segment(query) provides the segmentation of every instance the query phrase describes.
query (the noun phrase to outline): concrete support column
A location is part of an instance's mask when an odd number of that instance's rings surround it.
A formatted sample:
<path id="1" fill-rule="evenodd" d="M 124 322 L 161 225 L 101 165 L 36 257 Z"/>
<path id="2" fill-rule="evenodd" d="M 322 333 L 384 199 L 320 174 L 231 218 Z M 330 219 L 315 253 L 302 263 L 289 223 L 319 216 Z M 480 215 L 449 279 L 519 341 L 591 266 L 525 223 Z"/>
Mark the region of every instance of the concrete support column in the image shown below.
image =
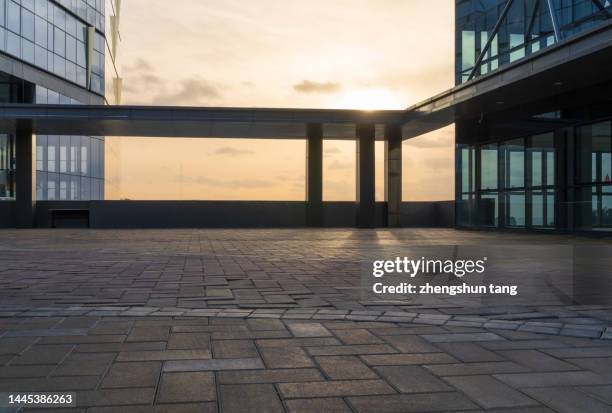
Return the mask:
<path id="1" fill-rule="evenodd" d="M 357 212 L 357 226 L 360 228 L 373 228 L 376 226 L 375 203 L 375 124 L 360 124 L 356 126 L 356 133 L 357 143 L 356 147 L 357 171 L 357 201 L 358 205 Z"/>
<path id="2" fill-rule="evenodd" d="M 323 181 L 323 128 L 321 123 L 314 123 L 312 124 L 307 124 L 306 131 L 307 138 L 306 183 L 307 226 L 315 227 L 319 227 L 323 225 L 323 207 L 322 203 Z"/>
<path id="3" fill-rule="evenodd" d="M 569 230 L 571 231 L 582 228 L 576 228 L 575 218 L 578 217 L 579 206 L 586 204 L 577 201 L 578 190 L 575 189 L 576 167 L 576 159 L 575 155 L 576 141 L 576 134 L 573 127 L 566 127 L 568 128 L 559 129 L 554 132 L 555 157 L 555 183 L 556 187 L 555 196 L 555 227 L 559 230 Z M 585 212 L 582 218 L 582 223 L 577 223 L 584 228 L 584 222 L 592 222 L 592 216 Z M 587 202 L 592 201 L 592 195 L 591 188 L 587 188 L 587 190 L 583 191 Z M 588 155 L 579 161 L 585 161 L 587 166 L 592 162 L 592 158 Z M 589 139 L 582 139 L 581 143 L 589 142 Z M 587 153 L 591 154 L 593 149 L 589 148 Z"/>
<path id="4" fill-rule="evenodd" d="M 15 181 L 16 189 L 15 220 L 17 228 L 32 228 L 34 224 L 34 219 L 36 199 L 36 185 L 35 148 L 34 137 L 32 133 L 32 126 L 30 122 L 18 122 L 16 129 L 16 183 Z"/>
<path id="5" fill-rule="evenodd" d="M 385 199 L 387 203 L 387 227 L 400 227 L 401 223 L 402 184 L 402 142 L 401 125 L 385 125 L 384 135 L 385 141 Z"/>

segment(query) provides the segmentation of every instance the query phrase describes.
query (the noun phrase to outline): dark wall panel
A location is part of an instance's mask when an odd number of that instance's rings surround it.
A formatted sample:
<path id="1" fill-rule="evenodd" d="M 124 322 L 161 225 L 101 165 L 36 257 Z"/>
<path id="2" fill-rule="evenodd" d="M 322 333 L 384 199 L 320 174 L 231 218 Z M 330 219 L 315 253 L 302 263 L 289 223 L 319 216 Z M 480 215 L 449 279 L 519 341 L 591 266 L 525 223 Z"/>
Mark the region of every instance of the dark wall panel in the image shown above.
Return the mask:
<path id="1" fill-rule="evenodd" d="M 53 222 L 52 210 L 78 210 L 82 209 L 86 210 L 90 208 L 90 201 L 37 201 L 36 205 L 35 220 L 35 226 L 39 228 L 51 228 Z"/>
<path id="2" fill-rule="evenodd" d="M 402 204 L 401 217 L 401 223 L 402 227 L 454 227 L 454 201 L 433 201 L 431 202 L 405 202 Z"/>
<path id="3" fill-rule="evenodd" d="M 436 210 L 436 219 L 438 227 L 451 228 L 455 226 L 455 201 L 439 201 L 435 202 Z"/>
<path id="4" fill-rule="evenodd" d="M 323 227 L 355 227 L 356 225 L 357 203 L 348 201 L 350 202 L 323 202 Z"/>
<path id="5" fill-rule="evenodd" d="M 39 201 L 37 205 L 36 218 L 36 226 L 40 228 L 51 228 L 53 221 L 53 210 L 89 210 L 89 222 L 91 228 L 236 228 L 293 227 L 297 228 L 306 226 L 306 202 L 276 201 Z M 452 227 L 454 223 L 454 201 L 442 202 L 406 202 L 402 204 L 402 227 Z M 353 202 L 323 202 L 323 227 L 356 227 L 357 204 Z M 0 226 L 14 227 L 14 202 L 0 203 Z M 386 227 L 386 202 L 376 202 L 376 227 Z M 62 216 L 56 214 L 56 221 Z"/>
<path id="6" fill-rule="evenodd" d="M 186 228 L 190 227 L 201 228 L 211 227 L 228 228 L 253 227 L 301 227 L 305 226 L 306 211 L 304 202 L 232 201 L 91 201 L 91 228 Z"/>
<path id="7" fill-rule="evenodd" d="M 15 201 L 0 201 L 0 228 L 14 228 L 16 224 L 15 223 Z"/>

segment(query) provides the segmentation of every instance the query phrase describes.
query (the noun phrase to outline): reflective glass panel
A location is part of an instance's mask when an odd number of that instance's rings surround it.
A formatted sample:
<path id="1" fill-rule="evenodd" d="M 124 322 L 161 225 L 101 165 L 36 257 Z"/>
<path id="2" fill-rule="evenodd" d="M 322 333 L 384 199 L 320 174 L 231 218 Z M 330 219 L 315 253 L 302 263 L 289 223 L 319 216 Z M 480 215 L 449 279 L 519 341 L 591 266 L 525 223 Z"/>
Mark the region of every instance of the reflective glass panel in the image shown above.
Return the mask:
<path id="1" fill-rule="evenodd" d="M 506 224 L 510 226 L 520 227 L 525 226 L 525 197 L 524 193 L 509 193 L 508 196 L 508 218 Z"/>
<path id="2" fill-rule="evenodd" d="M 532 199 L 531 209 L 532 211 L 531 222 L 533 226 L 542 226 L 544 223 L 544 196 L 540 193 L 538 194 L 533 194 Z"/>
<path id="3" fill-rule="evenodd" d="M 525 181 L 525 170 L 524 147 L 524 139 L 517 139 L 505 142 L 503 145 L 505 168 L 504 188 L 520 188 L 525 186 L 524 179 Z"/>
<path id="4" fill-rule="evenodd" d="M 480 148 L 481 164 L 481 172 L 480 187 L 482 190 L 491 189 L 497 189 L 498 185 L 498 148 L 496 144 L 490 144 Z"/>
<path id="5" fill-rule="evenodd" d="M 479 223 L 483 226 L 498 226 L 498 193 L 485 193 L 480 195 L 480 199 L 478 207 Z"/>

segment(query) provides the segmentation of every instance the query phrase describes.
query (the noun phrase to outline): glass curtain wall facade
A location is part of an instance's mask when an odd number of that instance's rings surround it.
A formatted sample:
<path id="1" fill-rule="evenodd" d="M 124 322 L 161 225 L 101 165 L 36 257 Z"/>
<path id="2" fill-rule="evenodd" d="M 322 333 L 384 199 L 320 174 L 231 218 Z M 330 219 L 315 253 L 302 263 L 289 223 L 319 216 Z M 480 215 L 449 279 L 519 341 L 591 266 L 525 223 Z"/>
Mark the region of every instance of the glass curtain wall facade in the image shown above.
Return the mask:
<path id="1" fill-rule="evenodd" d="M 457 226 L 462 227 L 553 229 L 583 231 L 612 231 L 612 107 L 598 121 L 579 124 L 559 130 L 518 138 L 480 144 L 457 144 Z"/>
<path id="2" fill-rule="evenodd" d="M 458 222 L 460 226 L 467 226 L 519 228 L 555 228 L 555 184 L 556 152 L 554 144 L 554 133 L 549 132 L 541 134 L 479 145 L 458 145 L 457 155 L 459 182 L 458 205 Z"/>
<path id="3" fill-rule="evenodd" d="M 64 93 L 0 72 L 0 100 L 9 103 L 61 104 L 82 104 L 78 99 L 70 95 L 75 86 L 92 95 L 95 101 L 116 104 L 120 103 L 121 81 L 118 68 L 117 56 L 119 41 L 119 0 L 0 0 L 0 53 L 42 70 L 41 76 L 47 76 L 55 82 L 59 79 L 71 87 L 61 87 Z M 105 199 L 105 137 L 87 136 L 40 136 L 36 138 L 36 199 L 41 200 L 88 200 Z M 11 200 L 15 199 L 15 144 L 13 135 L 0 135 L 0 200 Z"/>
<path id="4" fill-rule="evenodd" d="M 552 45 L 562 39 L 597 25 L 609 18 L 612 13 L 612 3 L 608 0 L 509 0 L 456 0 L 456 63 L 455 67 L 456 85 L 469 81 L 471 73 L 475 77 L 489 73 L 499 68 Z M 477 60 L 492 35 L 489 46 L 476 70 L 473 70 Z M 555 33 L 553 22 L 557 25 L 559 32 Z M 555 12 L 551 15 L 548 1 Z M 493 32 L 499 20 L 498 31 Z M 504 9 L 509 5 L 504 16 Z"/>
<path id="5" fill-rule="evenodd" d="M 41 0 L 0 0 L 0 51 L 77 85 L 103 96 L 105 88 L 104 69 L 105 38 L 104 33 L 104 2 L 100 0 L 63 0 L 59 1 Z"/>
<path id="6" fill-rule="evenodd" d="M 612 121 L 604 121 L 578 127 L 576 135 L 576 156 L 578 168 L 576 172 L 575 193 L 577 206 L 576 210 L 577 226 L 582 229 L 605 230 L 612 231 Z"/>
<path id="7" fill-rule="evenodd" d="M 491 119 L 459 120 L 456 124 L 456 225 L 460 227 L 576 231 L 612 231 L 612 107 L 610 100 L 612 86 L 609 82 L 596 88 L 576 91 L 569 95 L 561 95 L 545 105 L 550 111 L 541 114 L 541 108 L 510 108 Z M 481 76 L 556 43 L 560 32 L 562 39 L 595 26 L 610 18 L 612 7 L 609 1 L 585 0 L 551 0 L 559 33 L 555 34 L 547 0 L 456 0 L 456 84 L 462 84 L 472 76 Z M 475 70 L 475 62 L 482 53 L 482 61 Z M 496 24 L 499 30 L 489 39 Z M 480 53 L 488 42 L 488 52 Z"/>
<path id="8" fill-rule="evenodd" d="M 15 155 L 16 155 L 15 136 L 11 134 L 0 134 L 0 201 L 15 199 L 16 182 L 16 178 L 15 174 L 16 170 Z M 4 103 L 32 101 L 35 93 L 33 85 L 24 83 L 22 80 L 0 72 L 0 102 Z"/>
<path id="9" fill-rule="evenodd" d="M 91 136 L 77 136 L 37 135 L 36 140 L 36 200 L 97 200 L 104 199 L 104 138 Z M 57 103 L 70 104 L 79 104 L 72 99 L 40 86 L 36 86 L 36 104 L 53 104 Z"/>

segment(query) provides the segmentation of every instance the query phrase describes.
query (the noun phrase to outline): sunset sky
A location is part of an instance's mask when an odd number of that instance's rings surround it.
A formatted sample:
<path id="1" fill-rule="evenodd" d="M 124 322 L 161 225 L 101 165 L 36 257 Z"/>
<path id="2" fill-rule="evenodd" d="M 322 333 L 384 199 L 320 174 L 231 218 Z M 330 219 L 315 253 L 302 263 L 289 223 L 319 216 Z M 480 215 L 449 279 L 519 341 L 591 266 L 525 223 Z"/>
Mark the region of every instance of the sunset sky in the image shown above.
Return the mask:
<path id="1" fill-rule="evenodd" d="M 401 109 L 453 86 L 454 39 L 453 34 L 453 0 L 252 0 L 178 0 L 169 7 L 167 0 L 130 0 L 122 2 L 120 62 L 124 81 L 123 104 L 328 108 Z M 120 190 L 106 193 L 115 198 L 146 199 L 239 199 L 304 200 L 305 141 L 138 138 L 108 138 L 121 140 L 119 159 L 108 154 L 107 176 L 113 180 L 120 176 Z M 453 195 L 453 129 L 448 128 L 404 143 L 404 200 L 452 199 Z M 355 144 L 351 141 L 326 141 L 324 147 L 324 200 L 353 200 L 355 196 Z M 383 145 L 377 143 L 377 199 L 383 200 Z"/>

